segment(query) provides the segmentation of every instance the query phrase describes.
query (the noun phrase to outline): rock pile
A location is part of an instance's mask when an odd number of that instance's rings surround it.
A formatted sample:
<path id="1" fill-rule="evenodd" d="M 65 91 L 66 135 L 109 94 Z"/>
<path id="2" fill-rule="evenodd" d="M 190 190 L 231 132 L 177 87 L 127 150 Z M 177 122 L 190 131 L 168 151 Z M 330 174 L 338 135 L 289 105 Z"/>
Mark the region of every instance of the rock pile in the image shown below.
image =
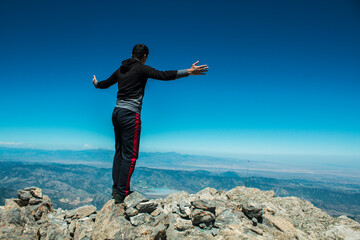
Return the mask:
<path id="1" fill-rule="evenodd" d="M 336 218 L 331 217 L 314 206 L 309 202 L 293 197 L 277 198 L 272 191 L 262 191 L 253 188 L 237 187 L 226 192 L 210 188 L 204 189 L 196 194 L 189 194 L 185 192 L 180 192 L 171 195 L 164 199 L 158 199 L 150 200 L 135 191 L 125 199 L 123 204 L 115 204 L 113 200 L 108 201 L 100 211 L 96 212 L 96 207 L 89 205 L 68 211 L 60 209 L 54 210 L 49 198 L 41 193 L 41 189 L 33 187 L 18 191 L 18 199 L 7 199 L 4 206 L 0 207 L 0 239 L 128 239 L 360 239 L 360 224 L 344 216 Z"/>

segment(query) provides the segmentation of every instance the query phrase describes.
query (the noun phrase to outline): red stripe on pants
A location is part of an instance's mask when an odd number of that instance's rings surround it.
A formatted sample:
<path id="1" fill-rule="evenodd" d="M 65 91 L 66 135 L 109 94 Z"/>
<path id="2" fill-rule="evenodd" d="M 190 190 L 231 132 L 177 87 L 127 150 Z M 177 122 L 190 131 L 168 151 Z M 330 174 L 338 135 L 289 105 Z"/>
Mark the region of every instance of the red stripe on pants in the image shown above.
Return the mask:
<path id="1" fill-rule="evenodd" d="M 130 187 L 130 179 L 133 173 L 135 167 L 135 163 L 137 158 L 138 153 L 138 138 L 139 118 L 139 114 L 136 114 L 136 120 L 134 136 L 133 147 L 133 152 L 131 164 L 130 169 L 127 180 L 126 188 L 125 189 L 126 195 L 130 194 L 129 193 Z"/>

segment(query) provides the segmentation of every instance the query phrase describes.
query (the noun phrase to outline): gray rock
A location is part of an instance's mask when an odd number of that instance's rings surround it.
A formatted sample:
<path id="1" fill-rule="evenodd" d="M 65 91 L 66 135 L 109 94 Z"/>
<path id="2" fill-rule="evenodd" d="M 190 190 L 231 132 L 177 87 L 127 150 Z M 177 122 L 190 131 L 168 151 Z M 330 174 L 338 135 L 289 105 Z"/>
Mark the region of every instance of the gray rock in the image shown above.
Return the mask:
<path id="1" fill-rule="evenodd" d="M 28 210 L 24 208 L 12 208 L 8 210 L 1 211 L 0 216 L 0 239 L 37 239 L 37 233 L 38 227 L 36 223 L 34 218 Z"/>
<path id="2" fill-rule="evenodd" d="M 71 236 L 73 236 L 75 232 L 76 222 L 76 220 L 72 220 L 74 221 L 71 221 L 68 227 L 69 233 L 70 231 Z"/>
<path id="3" fill-rule="evenodd" d="M 219 231 L 218 229 L 214 228 L 212 230 L 211 228 L 211 233 L 214 237 L 218 235 Z"/>
<path id="4" fill-rule="evenodd" d="M 176 219 L 175 226 L 176 230 L 181 231 L 183 231 L 193 228 L 192 221 L 190 220 L 186 220 L 181 218 L 177 218 L 179 219 Z"/>
<path id="5" fill-rule="evenodd" d="M 15 200 L 18 200 L 22 202 L 24 202 L 19 199 L 6 199 L 5 202 L 4 210 L 9 210 L 13 208 L 18 208 L 22 206 L 24 205 L 19 205 L 17 201 Z"/>
<path id="6" fill-rule="evenodd" d="M 183 200 L 180 200 L 178 204 L 180 211 L 185 211 L 185 209 L 189 208 L 191 205 L 191 203 Z"/>
<path id="7" fill-rule="evenodd" d="M 31 213 L 35 218 L 35 220 L 38 220 L 44 217 L 46 218 L 48 213 L 51 212 L 49 207 L 47 203 L 42 202 L 42 203 L 34 205 L 29 205 L 28 208 L 29 208 Z"/>
<path id="8" fill-rule="evenodd" d="M 24 201 L 20 199 L 13 199 L 14 202 L 18 204 L 19 207 L 23 207 L 28 205 L 30 203 L 28 201 Z"/>
<path id="9" fill-rule="evenodd" d="M 137 226 L 145 223 L 150 223 L 148 222 L 154 221 L 153 217 L 150 215 L 146 213 L 141 213 L 135 216 L 131 217 L 130 216 L 130 221 L 133 226 Z"/>
<path id="10" fill-rule="evenodd" d="M 131 217 L 136 215 L 140 212 L 136 209 L 131 207 L 131 208 L 126 209 L 125 213 L 127 217 Z"/>
<path id="11" fill-rule="evenodd" d="M 152 212 L 157 208 L 158 204 L 159 203 L 153 202 L 149 201 L 151 202 L 142 202 L 136 205 L 136 209 L 137 209 L 139 213 L 150 213 Z"/>
<path id="12" fill-rule="evenodd" d="M 215 228 L 212 228 L 211 233 L 214 237 L 218 235 L 219 230 Z"/>
<path id="13" fill-rule="evenodd" d="M 60 209 L 54 210 L 49 197 L 45 195 L 41 198 L 33 196 L 31 188 L 19 191 L 22 198 L 29 200 L 11 199 L 5 200 L 5 206 L 0 206 L 0 239 L 83 239 L 173 239 L 262 239 L 297 239 L 301 240 L 330 239 L 360 239 L 360 224 L 344 216 L 334 218 L 314 206 L 310 202 L 294 197 L 275 198 L 272 191 L 264 192 L 253 188 L 237 187 L 225 193 L 208 188 L 191 195 L 185 192 L 181 192 L 168 197 L 164 201 L 160 199 L 147 202 L 143 199 L 132 207 L 125 208 L 124 204 L 114 204 L 114 200 L 108 201 L 99 212 L 87 213 L 80 214 L 79 209 L 75 209 L 74 213 Z M 151 214 L 143 213 L 128 217 L 131 211 L 139 211 L 135 208 L 144 209 L 154 208 L 154 202 L 157 208 L 153 209 Z M 127 206 L 139 200 L 132 199 Z M 28 196 L 25 192 L 31 193 L 31 197 Z"/>
<path id="14" fill-rule="evenodd" d="M 166 237 L 166 226 L 161 224 L 160 225 L 154 226 L 144 225 L 140 225 L 136 227 L 129 228 L 122 232 L 119 232 L 115 235 L 114 239 L 145 239 L 158 239 L 156 240 L 165 239 L 170 239 Z"/>
<path id="15" fill-rule="evenodd" d="M 130 221 L 125 218 L 125 210 L 123 204 L 115 204 L 113 199 L 109 200 L 97 214 L 92 233 L 92 239 L 127 239 L 125 238 L 121 238 L 121 235 L 133 227 L 130 222 Z"/>
<path id="16" fill-rule="evenodd" d="M 245 215 L 238 209 L 233 209 L 230 208 L 226 209 L 220 213 L 218 215 L 216 218 L 215 226 L 221 227 L 226 226 L 232 224 L 241 224 L 241 218 Z"/>
<path id="17" fill-rule="evenodd" d="M 189 202 L 185 202 L 187 201 L 180 200 L 178 204 L 178 209 L 177 213 L 183 218 L 189 218 L 191 214 L 191 209 L 190 211 L 191 203 Z"/>
<path id="18" fill-rule="evenodd" d="M 178 192 L 170 195 L 164 200 L 165 204 L 169 204 L 180 201 L 180 200 L 184 200 L 184 202 L 187 198 L 188 200 L 189 195 L 190 194 L 185 191 L 180 191 L 182 192 Z"/>
<path id="19" fill-rule="evenodd" d="M 19 199 L 23 201 L 28 202 L 32 196 L 30 192 L 29 191 L 19 190 L 17 191 L 18 197 Z"/>
<path id="20" fill-rule="evenodd" d="M 125 208 L 129 208 L 134 207 L 139 204 L 139 203 L 148 201 L 148 199 L 144 197 L 144 196 L 137 192 L 133 192 L 124 199 L 124 204 Z"/>
<path id="21" fill-rule="evenodd" d="M 31 188 L 26 188 L 23 190 L 30 192 L 33 197 L 40 198 L 41 200 L 42 196 L 42 190 L 40 188 L 36 187 L 29 187 Z"/>
<path id="22" fill-rule="evenodd" d="M 37 198 L 33 197 L 31 197 L 29 201 L 30 206 L 31 205 L 34 205 L 38 204 L 42 202 L 42 199 Z"/>
<path id="23" fill-rule="evenodd" d="M 48 195 L 43 195 L 42 199 L 44 204 L 48 206 L 46 207 L 48 207 L 50 212 L 53 212 L 54 210 L 53 206 L 52 205 L 51 201 Z"/>
<path id="24" fill-rule="evenodd" d="M 162 209 L 160 208 L 155 209 L 152 213 L 151 211 L 151 216 L 155 217 L 161 214 L 162 213 L 163 213 Z"/>
<path id="25" fill-rule="evenodd" d="M 245 214 L 249 219 L 256 218 L 260 218 L 263 214 L 264 213 L 262 208 L 261 205 L 255 202 L 251 201 L 245 201 L 242 206 L 243 207 L 243 211 Z"/>
<path id="26" fill-rule="evenodd" d="M 169 207 L 170 205 L 171 211 L 172 213 L 176 213 L 179 214 L 180 212 L 180 210 L 177 202 L 174 202 L 168 205 Z"/>
<path id="27" fill-rule="evenodd" d="M 86 205 L 69 211 L 65 214 L 65 218 L 79 219 L 82 218 L 86 217 L 95 212 L 96 212 L 96 207 L 92 205 Z"/>
<path id="28" fill-rule="evenodd" d="M 93 228 L 94 223 L 93 222 L 90 218 L 87 217 L 82 219 L 76 220 L 74 236 L 74 239 L 89 240 L 91 239 L 91 236 Z"/>
<path id="29" fill-rule="evenodd" d="M 53 221 L 46 221 L 42 224 L 41 225 L 38 232 L 40 236 L 36 239 L 52 239 L 56 240 L 67 239 L 71 239 L 70 232 L 65 221 L 60 221 L 57 220 Z"/>
<path id="30" fill-rule="evenodd" d="M 221 195 L 219 195 L 217 190 L 213 188 L 208 187 L 200 191 L 196 194 L 196 198 L 198 199 L 205 200 L 213 200 L 219 197 Z"/>
<path id="31" fill-rule="evenodd" d="M 192 212 L 191 217 L 191 218 L 193 225 L 199 225 L 201 223 L 205 223 L 214 222 L 215 220 L 215 215 L 212 213 L 208 211 L 197 209 L 196 209 Z"/>
<path id="32" fill-rule="evenodd" d="M 257 218 L 254 217 L 250 220 L 252 220 L 254 226 L 257 226 L 258 222 Z"/>
<path id="33" fill-rule="evenodd" d="M 192 204 L 195 208 L 199 209 L 203 209 L 204 210 L 209 211 L 214 214 L 215 214 L 216 204 L 216 202 L 212 200 L 195 200 L 197 201 L 193 201 Z"/>
<path id="34" fill-rule="evenodd" d="M 213 226 L 213 222 L 207 222 L 205 223 L 201 223 L 200 222 L 199 227 L 203 229 L 208 230 L 212 229 Z"/>
<path id="35" fill-rule="evenodd" d="M 89 218 L 94 222 L 95 222 L 97 214 L 95 213 L 91 214 L 90 213 Z"/>

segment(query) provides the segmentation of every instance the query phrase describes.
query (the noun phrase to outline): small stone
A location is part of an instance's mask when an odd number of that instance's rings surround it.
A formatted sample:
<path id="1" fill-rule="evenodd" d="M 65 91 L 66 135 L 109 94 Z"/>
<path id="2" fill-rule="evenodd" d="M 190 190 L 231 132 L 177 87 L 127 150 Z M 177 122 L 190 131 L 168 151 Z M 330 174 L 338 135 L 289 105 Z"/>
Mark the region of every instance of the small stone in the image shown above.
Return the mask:
<path id="1" fill-rule="evenodd" d="M 31 188 L 26 188 L 23 190 L 30 192 L 32 196 L 36 197 L 37 198 L 42 198 L 42 190 L 40 188 L 36 187 L 29 187 Z"/>
<path id="2" fill-rule="evenodd" d="M 151 214 L 151 216 L 155 217 L 159 215 L 163 212 L 160 208 L 158 208 L 154 210 Z"/>
<path id="3" fill-rule="evenodd" d="M 24 201 L 28 202 L 32 196 L 30 192 L 22 190 L 18 190 L 17 195 L 18 193 L 18 198 L 22 200 L 23 201 Z"/>
<path id="4" fill-rule="evenodd" d="M 215 196 L 218 192 L 217 190 L 213 188 L 208 187 L 206 188 L 201 190 L 196 194 L 199 195 L 204 195 L 208 194 L 212 196 Z"/>
<path id="5" fill-rule="evenodd" d="M 213 222 L 215 219 L 215 215 L 213 213 L 206 211 L 198 209 L 196 209 L 192 212 L 191 216 L 192 215 L 191 219 L 194 225 L 199 225 L 200 223 L 204 223 Z"/>
<path id="6" fill-rule="evenodd" d="M 263 235 L 263 230 L 257 227 L 251 227 L 250 230 L 251 230 L 257 234 L 259 235 Z"/>
<path id="7" fill-rule="evenodd" d="M 189 208 L 191 206 L 190 202 L 185 202 L 187 201 L 180 200 L 178 204 L 180 211 L 185 211 L 185 209 Z"/>
<path id="8" fill-rule="evenodd" d="M 76 221 L 74 220 L 75 221 L 71 221 L 68 227 L 70 234 L 73 235 L 75 231 Z"/>
<path id="9" fill-rule="evenodd" d="M 251 219 L 253 223 L 253 226 L 257 226 L 258 222 L 257 218 L 254 217 Z"/>
<path id="10" fill-rule="evenodd" d="M 251 219 L 254 217 L 257 218 L 261 217 L 263 215 L 263 211 L 262 207 L 258 203 L 251 201 L 246 201 L 243 205 L 243 211 L 248 218 Z"/>
<path id="11" fill-rule="evenodd" d="M 158 205 L 158 203 L 152 202 L 142 202 L 136 205 L 136 209 L 141 213 L 150 213 L 156 209 Z"/>
<path id="12" fill-rule="evenodd" d="M 214 214 L 215 214 L 216 204 L 216 202 L 212 200 L 196 200 L 192 202 L 192 204 L 193 206 L 198 209 L 202 209 L 210 212 Z"/>
<path id="13" fill-rule="evenodd" d="M 139 204 L 139 203 L 148 201 L 148 199 L 144 197 L 144 196 L 137 192 L 133 192 L 124 199 L 124 204 L 125 208 L 129 208 L 134 207 Z"/>
<path id="14" fill-rule="evenodd" d="M 31 212 L 31 213 L 34 217 L 36 221 L 37 220 L 41 219 L 43 215 L 45 216 L 50 212 L 48 206 L 46 204 L 42 203 L 35 205 L 30 205 L 29 208 Z"/>
<path id="15" fill-rule="evenodd" d="M 175 223 L 174 226 L 175 224 L 175 229 L 179 231 L 184 231 L 189 229 L 193 227 L 192 222 L 190 220 L 186 220 L 179 218 L 177 218 Z"/>
<path id="16" fill-rule="evenodd" d="M 295 235 L 296 234 L 296 230 L 292 223 L 279 216 L 274 216 L 270 214 L 265 214 L 263 217 L 264 221 L 264 225 L 265 224 L 269 226 L 274 226 L 278 229 L 283 232 L 291 235 Z"/>
<path id="17" fill-rule="evenodd" d="M 175 202 L 171 204 L 171 211 L 172 213 L 176 213 L 179 214 L 180 212 L 180 210 L 177 203 Z"/>
<path id="18" fill-rule="evenodd" d="M 90 214 L 89 217 L 94 223 L 96 219 L 96 215 L 98 214 L 94 213 L 92 214 Z"/>
<path id="19" fill-rule="evenodd" d="M 218 229 L 214 228 L 213 229 L 212 227 L 211 232 L 214 237 L 218 235 Z"/>
<path id="20" fill-rule="evenodd" d="M 201 228 L 205 228 L 206 227 L 205 223 L 200 223 L 199 226 Z"/>
<path id="21" fill-rule="evenodd" d="M 200 222 L 199 227 L 206 230 L 211 230 L 213 226 L 213 223 L 211 222 L 207 222 L 205 223 L 201 223 Z"/>
<path id="22" fill-rule="evenodd" d="M 128 208 L 125 212 L 125 213 L 127 217 L 131 217 L 136 215 L 140 212 L 136 209 L 131 207 L 132 208 Z"/>
<path id="23" fill-rule="evenodd" d="M 146 213 L 141 213 L 135 216 L 131 217 L 130 216 L 130 221 L 133 226 L 137 226 L 151 221 L 150 215 Z"/>
<path id="24" fill-rule="evenodd" d="M 86 217 L 95 212 L 96 212 L 96 207 L 92 205 L 86 205 L 69 211 L 65 214 L 65 218 L 79 219 L 82 218 Z"/>
<path id="25" fill-rule="evenodd" d="M 213 226 L 213 227 L 217 228 L 221 228 L 223 225 L 223 224 L 216 221 L 215 222 Z"/>
<path id="26" fill-rule="evenodd" d="M 38 204 L 42 202 L 42 199 L 37 198 L 33 197 L 31 199 L 30 197 L 29 203 L 30 205 L 34 205 Z"/>
<path id="27" fill-rule="evenodd" d="M 43 195 L 42 199 L 44 204 L 46 204 L 48 207 L 51 213 L 52 212 L 54 211 L 54 209 L 52 205 L 51 201 L 48 195 Z"/>
<path id="28" fill-rule="evenodd" d="M 18 208 L 20 207 L 18 203 L 15 200 L 17 199 L 5 199 L 5 204 L 4 208 L 5 210 L 9 210 L 13 208 Z"/>
<path id="29" fill-rule="evenodd" d="M 45 219 L 41 219 L 36 222 L 38 223 L 36 224 L 41 225 L 47 222 L 48 220 Z"/>

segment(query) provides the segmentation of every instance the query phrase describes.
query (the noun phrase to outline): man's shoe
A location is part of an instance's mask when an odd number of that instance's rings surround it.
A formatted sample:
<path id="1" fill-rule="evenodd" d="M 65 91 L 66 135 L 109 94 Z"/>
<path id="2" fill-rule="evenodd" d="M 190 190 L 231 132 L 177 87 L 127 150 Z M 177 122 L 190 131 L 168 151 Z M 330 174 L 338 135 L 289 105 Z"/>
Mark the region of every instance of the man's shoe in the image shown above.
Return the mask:
<path id="1" fill-rule="evenodd" d="M 115 193 L 113 196 L 113 197 L 115 200 L 115 204 L 123 203 L 124 202 L 124 198 L 126 197 L 124 197 L 118 193 Z"/>
<path id="2" fill-rule="evenodd" d="M 111 195 L 114 200 L 114 197 L 116 193 L 116 192 L 113 191 Z"/>
<path id="3" fill-rule="evenodd" d="M 119 192 L 116 186 L 113 186 L 112 189 L 112 194 L 111 195 L 114 200 L 114 196 L 118 193 L 119 193 Z"/>

